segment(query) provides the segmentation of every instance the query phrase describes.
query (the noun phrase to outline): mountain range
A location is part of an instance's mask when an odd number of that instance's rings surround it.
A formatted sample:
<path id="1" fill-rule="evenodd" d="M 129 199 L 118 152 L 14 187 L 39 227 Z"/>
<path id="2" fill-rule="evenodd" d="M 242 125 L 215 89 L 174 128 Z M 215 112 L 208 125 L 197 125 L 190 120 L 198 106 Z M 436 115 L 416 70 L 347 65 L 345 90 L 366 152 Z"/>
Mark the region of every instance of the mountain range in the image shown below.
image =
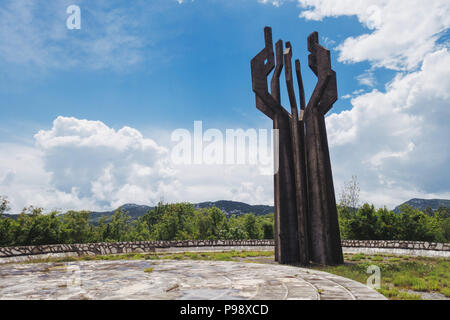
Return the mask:
<path id="1" fill-rule="evenodd" d="M 227 217 L 234 215 L 239 216 L 248 213 L 252 213 L 256 215 L 263 215 L 275 212 L 274 211 L 274 207 L 267 205 L 251 205 L 241 202 L 222 200 L 218 201 L 212 202 L 203 202 L 194 204 L 194 208 L 198 209 L 201 208 L 209 208 L 215 206 L 225 213 Z M 440 206 L 450 208 L 450 200 L 440 199 L 412 199 L 402 204 L 408 204 L 417 209 L 423 210 L 429 207 L 433 210 L 435 210 Z M 121 207 L 123 211 L 128 213 L 132 220 L 135 220 L 149 211 L 155 208 L 155 207 L 144 205 L 130 204 L 126 204 Z M 114 214 L 115 210 L 110 211 L 100 212 L 91 212 L 90 219 L 90 223 L 97 223 L 102 216 L 106 216 L 109 218 Z M 3 214 L 3 217 L 15 218 L 19 215 Z M 401 204 L 394 209 L 394 212 L 398 213 Z"/>
<path id="2" fill-rule="evenodd" d="M 430 208 L 434 211 L 435 210 L 442 206 L 443 207 L 450 208 L 450 200 L 440 199 L 422 199 L 414 198 L 398 206 L 393 210 L 396 214 L 400 212 L 400 207 L 403 205 L 407 204 L 418 210 L 424 210 L 429 207 Z"/>
<path id="3" fill-rule="evenodd" d="M 237 216 L 248 213 L 252 213 L 256 215 L 263 215 L 275 212 L 274 211 L 274 207 L 266 205 L 251 205 L 241 202 L 222 200 L 218 201 L 212 202 L 205 202 L 197 203 L 193 204 L 195 209 L 205 208 L 209 208 L 214 206 L 218 208 L 229 217 L 233 214 Z M 133 204 L 126 204 L 120 207 L 124 212 L 128 212 L 132 220 L 136 219 L 140 216 L 155 208 L 150 206 Z M 92 212 L 90 218 L 92 223 L 98 222 L 101 217 L 104 216 L 110 217 L 114 214 L 115 210 L 111 211 L 101 212 Z"/>

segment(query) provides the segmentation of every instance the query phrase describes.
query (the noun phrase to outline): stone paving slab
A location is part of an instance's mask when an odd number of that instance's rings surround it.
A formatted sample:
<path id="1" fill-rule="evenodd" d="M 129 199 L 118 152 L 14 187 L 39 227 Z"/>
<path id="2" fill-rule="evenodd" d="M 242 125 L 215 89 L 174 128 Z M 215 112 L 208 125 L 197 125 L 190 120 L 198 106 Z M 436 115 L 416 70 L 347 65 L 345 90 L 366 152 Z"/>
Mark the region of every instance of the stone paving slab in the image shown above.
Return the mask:
<path id="1" fill-rule="evenodd" d="M 355 281 L 320 271 L 290 266 L 218 261 L 168 260 L 135 260 L 131 261 L 88 261 L 61 263 L 14 264 L 0 265 L 0 299 L 78 299 L 112 300 L 127 299 L 158 300 L 182 299 L 203 300 L 247 299 L 278 300 L 290 299 L 301 300 L 337 299 L 342 300 L 385 300 L 386 298 L 374 290 Z"/>

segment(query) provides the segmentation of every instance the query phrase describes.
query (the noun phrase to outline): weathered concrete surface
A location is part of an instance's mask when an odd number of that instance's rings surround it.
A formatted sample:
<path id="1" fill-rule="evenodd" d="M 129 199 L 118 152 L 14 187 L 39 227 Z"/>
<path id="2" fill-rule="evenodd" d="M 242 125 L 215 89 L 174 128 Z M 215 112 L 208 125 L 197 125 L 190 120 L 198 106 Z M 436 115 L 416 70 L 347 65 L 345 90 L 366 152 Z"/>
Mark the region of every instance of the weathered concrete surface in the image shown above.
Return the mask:
<path id="1" fill-rule="evenodd" d="M 376 254 L 390 254 L 397 255 L 418 256 L 422 257 L 443 258 L 450 258 L 450 251 L 425 250 L 417 249 L 412 249 L 390 248 L 380 248 L 358 247 L 344 247 L 343 250 L 344 253 L 353 253 Z"/>
<path id="2" fill-rule="evenodd" d="M 195 261 L 189 260 L 177 261 L 169 260 L 145 261 L 136 261 L 91 261 L 64 263 L 24 264 L 6 265 L 0 266 L 0 299 L 105 299 L 109 300 L 124 299 L 191 299 L 195 300 L 232 299 L 257 299 L 268 300 L 299 299 L 303 300 L 334 299 L 343 300 L 386 299 L 381 294 L 355 281 L 323 272 L 289 266 L 231 262 Z M 143 272 L 148 268 L 154 268 L 152 272 Z"/>

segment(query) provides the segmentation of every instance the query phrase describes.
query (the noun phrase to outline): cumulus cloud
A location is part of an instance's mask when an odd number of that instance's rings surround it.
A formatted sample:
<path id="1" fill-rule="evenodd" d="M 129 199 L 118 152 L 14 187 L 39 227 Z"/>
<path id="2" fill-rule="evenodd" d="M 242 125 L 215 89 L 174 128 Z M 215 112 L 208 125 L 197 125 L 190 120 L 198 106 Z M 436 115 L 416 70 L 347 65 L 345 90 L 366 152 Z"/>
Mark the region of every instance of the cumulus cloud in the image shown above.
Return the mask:
<path id="1" fill-rule="evenodd" d="M 51 185 L 51 173 L 44 171 L 44 166 L 43 153 L 36 148 L 21 145 L 1 143 L 0 148 L 3 151 L 0 160 L 0 194 L 6 195 L 11 202 L 11 213 L 19 213 L 25 207 L 31 205 L 41 206 L 47 209 L 69 208 L 76 209 L 95 208 L 97 204 L 91 199 L 80 199 L 76 189 L 72 189 L 67 192 L 59 190 Z"/>
<path id="2" fill-rule="evenodd" d="M 373 73 L 369 71 L 366 72 L 356 77 L 356 80 L 360 83 L 358 84 L 364 85 L 370 87 L 375 87 L 377 83 L 377 81 Z"/>
<path id="3" fill-rule="evenodd" d="M 380 205 L 386 204 L 392 206 L 415 196 L 434 196 L 449 197 L 450 184 L 447 178 L 450 174 L 448 166 L 450 159 L 450 151 L 448 147 L 450 111 L 448 107 L 450 99 L 450 54 L 446 48 L 426 55 L 421 70 L 406 74 L 400 74 L 386 86 L 386 92 L 374 91 L 354 97 L 351 101 L 353 109 L 330 115 L 326 120 L 334 165 L 334 174 L 338 181 L 342 181 L 353 174 L 357 174 L 366 192 L 366 199 Z"/>
<path id="4" fill-rule="evenodd" d="M 273 178 L 269 175 L 261 175 L 260 168 L 256 165 L 213 165 L 173 164 L 171 160 L 169 148 L 163 147 L 150 138 L 146 138 L 137 129 L 126 127 L 116 130 L 102 122 L 61 116 L 55 119 L 51 128 L 47 130 L 42 130 L 35 134 L 35 147 L 27 147 L 10 144 L 4 144 L 0 146 L 2 150 L 8 150 L 0 158 L 0 194 L 8 196 L 12 204 L 12 212 L 17 212 L 27 205 L 39 206 L 49 210 L 87 209 L 92 210 L 110 210 L 126 203 L 154 205 L 162 198 L 168 202 L 184 201 L 195 202 L 225 199 L 231 199 L 253 203 L 271 203 L 273 192 L 272 182 Z"/>
<path id="5" fill-rule="evenodd" d="M 11 144 L 2 146 L 2 150 L 9 150 L 0 158 L 0 193 L 8 196 L 12 203 L 14 213 L 28 205 L 41 206 L 48 210 L 57 209 L 81 209 L 98 210 L 115 208 L 126 203 L 155 204 L 164 193 L 176 195 L 179 190 L 171 190 L 177 183 L 168 159 L 168 150 L 151 139 L 145 138 L 135 129 L 128 127 L 116 130 L 99 121 L 93 121 L 64 117 L 59 117 L 54 120 L 52 129 L 39 131 L 34 137 L 36 142 L 36 147 L 24 147 Z"/>
<path id="6" fill-rule="evenodd" d="M 450 65 L 449 42 L 438 41 L 442 35 L 448 33 L 450 25 L 450 2 L 443 0 L 400 0 L 392 1 L 380 0 L 342 1 L 326 0 L 296 0 L 301 8 L 300 18 L 319 21 L 327 17 L 355 16 L 368 30 L 359 36 L 347 38 L 336 47 L 339 61 L 347 63 L 370 62 L 371 68 L 354 80 L 372 89 L 376 82 L 373 71 L 377 68 L 385 68 L 398 71 L 395 77 L 386 85 L 383 91 L 374 90 L 370 92 L 356 91 L 340 98 L 350 100 L 352 109 L 327 117 L 328 131 L 336 188 L 356 173 L 362 186 L 362 198 L 378 205 L 394 206 L 413 197 L 450 198 L 449 169 L 450 151 L 448 147 L 450 108 Z"/>
<path id="7" fill-rule="evenodd" d="M 51 0 L 43 2 L 20 0 L 4 0 L 0 8 L 0 57 L 6 62 L 20 65 L 35 66 L 42 68 L 63 68 L 80 67 L 94 69 L 102 69 L 109 68 L 120 70 L 143 61 L 142 48 L 148 44 L 138 31 L 136 27 L 140 16 L 135 12 L 142 12 L 145 7 L 139 2 L 132 8 L 115 8 L 107 1 L 102 0 L 86 3 L 81 8 L 81 30 L 68 30 L 66 26 L 66 20 L 69 16 L 66 12 L 67 6 L 75 4 L 70 0 Z"/>
<path id="8" fill-rule="evenodd" d="M 439 34 L 450 27 L 450 3 L 445 0 L 398 0 L 394 1 L 378 0 L 363 0 L 359 1 L 345 0 L 338 1 L 330 0 L 298 0 L 301 7 L 306 9 L 301 12 L 300 17 L 311 20 L 321 20 L 325 17 L 356 16 L 361 23 L 368 28 L 369 32 L 356 37 L 350 37 L 337 47 L 340 52 L 339 60 L 345 62 L 353 62 L 370 61 L 376 67 L 384 67 L 396 70 L 409 70 L 419 67 L 426 55 L 434 51 Z"/>
<path id="9" fill-rule="evenodd" d="M 51 173 L 51 183 L 56 189 L 67 193 L 76 192 L 80 198 L 93 198 L 101 206 L 117 206 L 127 202 L 147 203 L 157 199 L 166 186 L 170 184 L 173 178 L 173 172 L 170 168 L 167 158 L 168 150 L 158 145 L 155 141 L 143 137 L 139 131 L 129 127 L 125 127 L 117 131 L 98 121 L 81 120 L 74 118 L 58 117 L 53 123 L 53 127 L 49 130 L 42 130 L 35 135 L 36 145 L 43 154 L 44 171 Z"/>

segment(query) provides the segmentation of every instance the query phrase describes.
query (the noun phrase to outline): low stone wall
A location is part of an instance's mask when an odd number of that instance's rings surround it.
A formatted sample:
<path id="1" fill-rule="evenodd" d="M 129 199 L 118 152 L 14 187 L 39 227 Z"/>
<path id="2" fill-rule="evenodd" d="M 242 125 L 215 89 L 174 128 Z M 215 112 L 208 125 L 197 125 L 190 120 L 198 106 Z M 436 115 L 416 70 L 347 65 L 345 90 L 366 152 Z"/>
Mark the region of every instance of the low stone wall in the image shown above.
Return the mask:
<path id="1" fill-rule="evenodd" d="M 71 244 L 49 245 L 33 246 L 11 247 L 0 247 L 0 258 L 24 256 L 69 253 L 80 256 L 88 255 L 128 253 L 133 253 L 154 252 L 158 249 L 204 247 L 255 247 L 274 246 L 273 240 L 185 240 L 182 241 L 154 241 L 132 242 L 101 243 L 89 244 Z"/>
<path id="2" fill-rule="evenodd" d="M 358 248 L 379 248 L 398 249 L 421 250 L 446 251 L 450 251 L 450 243 L 436 243 L 432 242 L 412 241 L 404 241 L 396 240 L 392 241 L 382 240 L 342 240 L 342 247 Z"/>
<path id="3" fill-rule="evenodd" d="M 0 247 L 0 260 L 5 258 L 18 257 L 27 258 L 31 256 L 36 257 L 59 256 L 73 256 L 96 255 L 127 253 L 160 252 L 174 252 L 186 250 L 191 251 L 211 250 L 212 247 L 215 250 L 247 250 L 251 249 L 258 250 L 262 248 L 272 248 L 274 244 L 274 240 L 185 240 L 181 241 L 160 241 L 126 242 L 106 243 L 84 244 L 69 244 L 15 247 Z M 343 240 L 342 244 L 344 248 L 364 248 L 383 249 L 410 250 L 410 252 L 427 251 L 443 251 L 450 254 L 450 243 L 415 242 L 411 241 L 355 240 Z"/>

